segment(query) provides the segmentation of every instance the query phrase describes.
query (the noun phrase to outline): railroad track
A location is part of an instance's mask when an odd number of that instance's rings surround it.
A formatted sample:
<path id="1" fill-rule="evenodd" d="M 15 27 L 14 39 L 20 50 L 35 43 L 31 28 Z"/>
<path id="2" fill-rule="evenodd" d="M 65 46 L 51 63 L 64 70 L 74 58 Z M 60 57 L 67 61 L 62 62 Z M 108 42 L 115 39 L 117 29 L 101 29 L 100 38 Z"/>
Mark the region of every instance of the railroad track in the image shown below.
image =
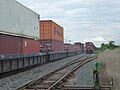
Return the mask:
<path id="1" fill-rule="evenodd" d="M 22 86 L 16 90 L 51 90 L 58 89 L 58 90 L 62 88 L 64 86 L 64 82 L 68 82 L 66 81 L 72 76 L 74 72 L 80 68 L 80 67 L 89 62 L 95 59 L 97 57 L 95 56 L 88 55 L 86 56 L 87 55 L 83 56 L 80 60 L 80 58 L 73 61 L 65 65 L 59 69 L 54 71 L 55 72 L 52 72 L 48 74 L 37 80 L 35 80 L 23 86 Z"/>
<path id="2" fill-rule="evenodd" d="M 99 88 L 101 89 L 96 89 L 93 87 L 82 87 L 76 86 L 66 85 L 61 89 L 64 90 L 111 90 L 111 87 L 109 86 L 103 86 Z"/>

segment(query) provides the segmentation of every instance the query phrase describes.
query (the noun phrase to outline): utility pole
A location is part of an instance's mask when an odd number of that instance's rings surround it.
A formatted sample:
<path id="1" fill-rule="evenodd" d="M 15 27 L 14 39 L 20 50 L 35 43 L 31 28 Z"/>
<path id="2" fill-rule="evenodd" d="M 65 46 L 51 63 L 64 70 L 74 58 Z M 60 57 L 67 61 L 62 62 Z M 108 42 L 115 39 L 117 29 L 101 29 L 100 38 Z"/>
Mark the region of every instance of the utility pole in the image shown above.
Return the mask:
<path id="1" fill-rule="evenodd" d="M 73 40 L 69 40 L 69 43 L 68 50 L 70 50 L 70 42 Z"/>

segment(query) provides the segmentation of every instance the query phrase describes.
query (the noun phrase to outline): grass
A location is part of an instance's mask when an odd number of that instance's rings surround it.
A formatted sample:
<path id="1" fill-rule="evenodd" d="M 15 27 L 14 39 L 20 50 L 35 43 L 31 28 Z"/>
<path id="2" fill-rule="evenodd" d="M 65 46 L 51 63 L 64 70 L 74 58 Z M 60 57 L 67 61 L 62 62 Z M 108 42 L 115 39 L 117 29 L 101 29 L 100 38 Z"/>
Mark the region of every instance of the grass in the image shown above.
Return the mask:
<path id="1" fill-rule="evenodd" d="M 98 54 L 98 61 L 99 59 L 102 63 L 102 68 L 100 72 L 100 78 L 103 85 L 108 84 L 106 85 L 110 85 L 110 82 L 114 82 L 113 83 L 114 90 L 120 90 L 120 49 L 116 49 L 114 50 L 107 50 Z"/>

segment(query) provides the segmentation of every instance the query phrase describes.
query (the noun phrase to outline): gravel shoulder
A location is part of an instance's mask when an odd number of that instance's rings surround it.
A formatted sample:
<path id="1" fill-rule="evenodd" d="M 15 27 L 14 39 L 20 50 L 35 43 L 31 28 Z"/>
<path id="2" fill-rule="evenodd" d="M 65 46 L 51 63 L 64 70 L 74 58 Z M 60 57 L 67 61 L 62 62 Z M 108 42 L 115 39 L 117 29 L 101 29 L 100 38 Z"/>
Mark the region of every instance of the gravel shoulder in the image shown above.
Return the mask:
<path id="1" fill-rule="evenodd" d="M 15 89 L 29 82 L 39 78 L 57 69 L 69 62 L 75 59 L 76 58 L 81 57 L 83 54 L 79 55 L 78 55 L 71 57 L 66 58 L 55 62 L 46 64 L 30 70 L 26 71 L 13 75 L 10 76 L 2 79 L 0 79 L 0 90 L 17 90 Z"/>
<path id="2" fill-rule="evenodd" d="M 96 60 L 94 60 L 90 62 L 81 67 L 75 74 L 76 75 L 75 78 L 76 81 L 74 83 L 75 85 L 80 86 L 93 86 L 93 67 Z"/>

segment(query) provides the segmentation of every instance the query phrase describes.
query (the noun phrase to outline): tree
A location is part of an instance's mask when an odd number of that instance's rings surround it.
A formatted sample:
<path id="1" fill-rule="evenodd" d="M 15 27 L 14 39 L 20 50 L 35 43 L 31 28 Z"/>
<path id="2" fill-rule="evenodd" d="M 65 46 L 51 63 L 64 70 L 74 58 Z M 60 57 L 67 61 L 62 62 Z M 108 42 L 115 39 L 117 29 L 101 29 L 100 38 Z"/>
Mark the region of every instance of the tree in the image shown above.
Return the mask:
<path id="1" fill-rule="evenodd" d="M 109 41 L 109 49 L 115 49 L 115 44 L 114 46 L 115 41 Z"/>
<path id="2" fill-rule="evenodd" d="M 107 49 L 106 44 L 102 43 L 101 46 L 101 50 L 103 51 Z"/>
<path id="3" fill-rule="evenodd" d="M 114 49 L 120 47 L 116 45 L 115 46 L 115 41 L 109 41 L 109 43 L 107 44 L 102 43 L 101 46 L 101 50 L 103 51 L 109 49 Z"/>

